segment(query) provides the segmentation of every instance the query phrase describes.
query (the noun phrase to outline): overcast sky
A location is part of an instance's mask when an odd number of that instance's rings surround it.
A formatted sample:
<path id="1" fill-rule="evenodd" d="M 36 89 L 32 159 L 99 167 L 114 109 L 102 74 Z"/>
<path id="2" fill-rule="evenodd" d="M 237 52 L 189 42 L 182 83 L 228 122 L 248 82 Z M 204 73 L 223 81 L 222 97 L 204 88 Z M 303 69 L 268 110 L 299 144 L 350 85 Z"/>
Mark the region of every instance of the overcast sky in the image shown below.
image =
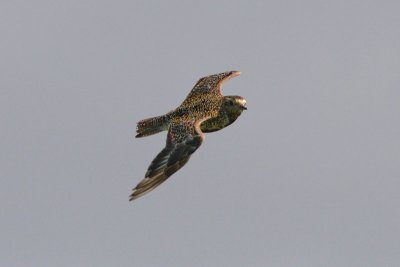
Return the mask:
<path id="1" fill-rule="evenodd" d="M 127 1 L 23 1 L 2 0 L 0 4 L 0 183 L 0 265 L 13 267 L 124 266 L 400 266 L 400 49 L 400 1 Z M 225 84 L 223 93 L 244 96 L 249 108 L 234 124 L 219 132 L 207 134 L 206 139 L 187 165 L 154 191 L 132 203 L 128 201 L 131 190 L 143 177 L 150 162 L 165 144 L 166 133 L 134 140 L 135 123 L 140 119 L 163 114 L 178 106 L 200 77 L 229 70 L 240 70 L 243 74 Z"/>

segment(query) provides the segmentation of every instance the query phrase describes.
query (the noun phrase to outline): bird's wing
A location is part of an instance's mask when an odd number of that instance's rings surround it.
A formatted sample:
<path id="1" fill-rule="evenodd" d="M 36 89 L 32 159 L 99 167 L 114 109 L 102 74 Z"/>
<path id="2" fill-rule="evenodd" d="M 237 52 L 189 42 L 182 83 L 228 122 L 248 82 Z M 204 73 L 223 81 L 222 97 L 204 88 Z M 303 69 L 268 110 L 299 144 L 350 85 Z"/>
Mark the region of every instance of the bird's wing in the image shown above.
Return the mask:
<path id="1" fill-rule="evenodd" d="M 149 192 L 161 184 L 169 177 L 185 165 L 189 159 L 192 153 L 196 151 L 201 144 L 204 138 L 204 134 L 200 131 L 200 123 L 205 120 L 197 120 L 199 121 L 186 122 L 178 124 L 171 124 L 167 137 L 166 146 L 154 159 L 149 166 L 144 178 L 133 190 L 133 192 L 130 197 L 130 201 L 131 201 Z"/>
<path id="2" fill-rule="evenodd" d="M 214 91 L 215 92 L 222 94 L 221 87 L 222 89 L 222 85 L 225 81 L 237 76 L 241 74 L 241 72 L 239 71 L 227 71 L 229 72 L 225 72 L 204 77 L 198 80 L 198 81 L 193 88 L 190 93 L 190 95 L 193 95 L 199 93 L 209 93 Z"/>

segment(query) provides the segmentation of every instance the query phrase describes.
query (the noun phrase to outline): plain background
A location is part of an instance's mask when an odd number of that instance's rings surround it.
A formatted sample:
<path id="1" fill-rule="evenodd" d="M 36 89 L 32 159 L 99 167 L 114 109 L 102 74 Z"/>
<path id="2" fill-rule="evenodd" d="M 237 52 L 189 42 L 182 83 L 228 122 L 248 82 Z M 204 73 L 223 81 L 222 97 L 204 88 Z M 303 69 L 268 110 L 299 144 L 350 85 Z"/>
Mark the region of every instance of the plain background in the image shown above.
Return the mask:
<path id="1" fill-rule="evenodd" d="M 163 1 L 3 1 L 0 5 L 0 91 L 0 157 L 1 161 L 0 212 L 0 266 L 8 266 L 369 266 L 400 266 L 400 104 L 400 1 Z M 135 124 L 140 119 L 165 113 L 179 105 L 200 77 L 228 70 L 240 70 L 243 74 L 224 85 L 225 94 L 241 95 L 247 99 L 249 109 L 232 125 L 220 132 L 208 134 L 204 143 L 184 168 L 156 190 L 134 202 L 127 202 L 132 189 L 142 178 L 150 162 L 165 144 L 165 133 L 143 139 L 134 139 Z"/>

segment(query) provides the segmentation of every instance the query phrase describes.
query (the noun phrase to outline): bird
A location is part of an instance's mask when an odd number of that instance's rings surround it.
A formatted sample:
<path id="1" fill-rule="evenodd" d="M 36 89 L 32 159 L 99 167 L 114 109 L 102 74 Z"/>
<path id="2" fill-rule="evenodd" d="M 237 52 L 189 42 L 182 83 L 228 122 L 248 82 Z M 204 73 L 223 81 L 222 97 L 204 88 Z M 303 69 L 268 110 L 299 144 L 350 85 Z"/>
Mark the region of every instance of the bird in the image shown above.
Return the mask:
<path id="1" fill-rule="evenodd" d="M 230 125 L 241 115 L 244 110 L 247 110 L 245 98 L 236 95 L 226 96 L 222 94 L 222 85 L 228 80 L 241 74 L 241 71 L 228 71 L 204 77 L 199 79 L 182 103 L 175 109 L 161 116 L 144 119 L 137 123 L 136 132 L 136 138 L 146 137 L 164 131 L 168 131 L 167 136 L 166 145 L 153 160 L 147 170 L 144 177 L 133 190 L 129 200 L 131 201 L 136 199 L 151 191 L 161 184 L 186 164 L 193 153 L 199 148 L 203 141 L 206 133 L 218 131 Z"/>

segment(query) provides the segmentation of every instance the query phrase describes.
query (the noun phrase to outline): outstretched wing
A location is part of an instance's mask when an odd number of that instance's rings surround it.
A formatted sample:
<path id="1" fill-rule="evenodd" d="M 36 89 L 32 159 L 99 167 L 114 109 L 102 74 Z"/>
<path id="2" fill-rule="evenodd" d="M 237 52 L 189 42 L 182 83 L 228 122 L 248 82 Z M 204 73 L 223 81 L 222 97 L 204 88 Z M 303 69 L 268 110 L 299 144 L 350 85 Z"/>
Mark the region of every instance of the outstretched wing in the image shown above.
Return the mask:
<path id="1" fill-rule="evenodd" d="M 168 134 L 165 148 L 156 156 L 149 166 L 144 178 L 133 190 L 133 192 L 130 197 L 130 201 L 131 201 L 149 192 L 161 184 L 169 177 L 185 165 L 189 159 L 192 153 L 194 153 L 202 143 L 204 136 L 199 127 L 201 121 L 194 121 L 192 122 L 185 122 L 177 125 L 171 124 Z"/>
<path id="2" fill-rule="evenodd" d="M 221 91 L 222 85 L 225 81 L 237 76 L 241 74 L 241 72 L 239 71 L 227 71 L 229 72 L 225 72 L 204 77 L 200 79 L 199 80 L 191 91 L 189 95 L 193 95 L 199 93 L 209 93 L 214 91 L 221 94 L 223 93 Z"/>

